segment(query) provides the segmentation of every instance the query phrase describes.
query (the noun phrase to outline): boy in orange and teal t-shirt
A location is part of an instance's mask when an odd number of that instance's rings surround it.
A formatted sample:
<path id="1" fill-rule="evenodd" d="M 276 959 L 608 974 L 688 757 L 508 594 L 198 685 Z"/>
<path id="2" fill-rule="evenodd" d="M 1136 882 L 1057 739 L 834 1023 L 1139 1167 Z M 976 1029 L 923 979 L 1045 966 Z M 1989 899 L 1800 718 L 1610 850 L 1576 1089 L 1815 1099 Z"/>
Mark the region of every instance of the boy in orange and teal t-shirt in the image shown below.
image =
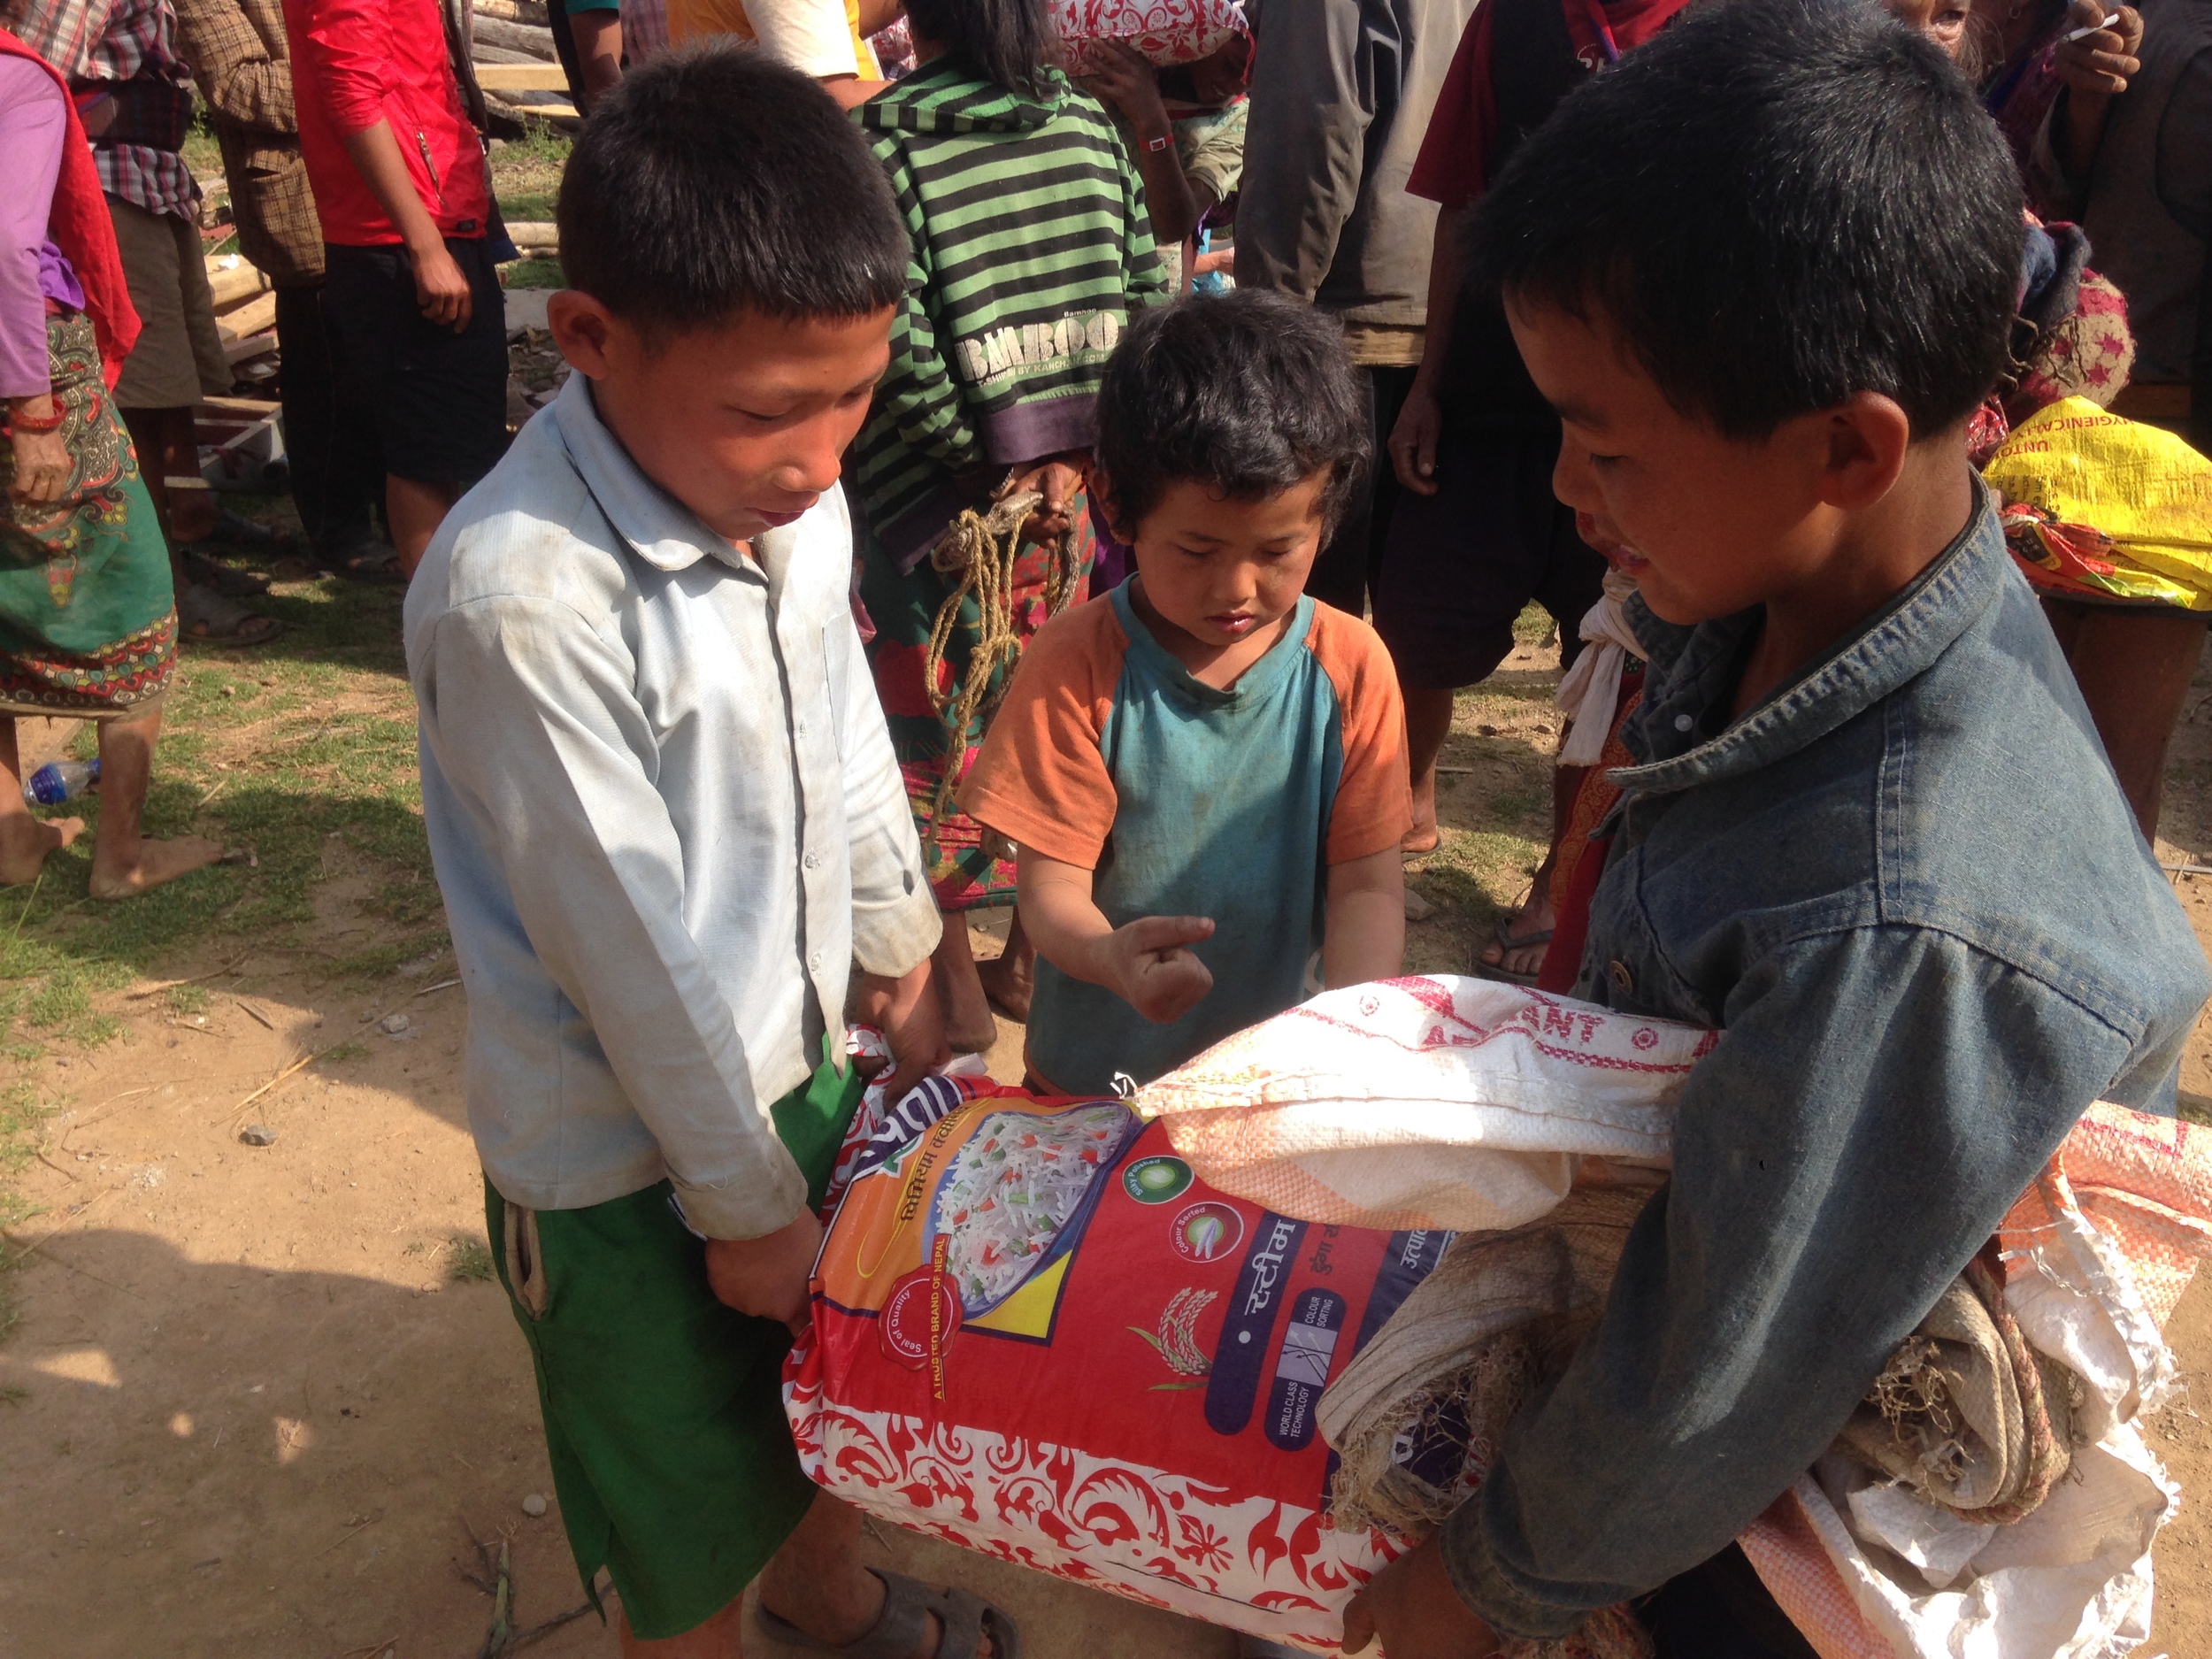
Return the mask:
<path id="1" fill-rule="evenodd" d="M 963 810 L 1018 843 L 1020 917 L 1041 956 L 1028 1028 L 1028 1064 L 1037 1082 L 1062 1093 L 1108 1092 L 1118 1073 L 1149 1081 L 1228 1034 L 1302 1001 L 1317 950 L 1322 984 L 1338 986 L 1398 975 L 1403 953 L 1402 838 L 1411 823 L 1402 707 L 1391 660 L 1368 625 L 1302 594 L 1312 562 L 1367 460 L 1366 415 L 1359 385 L 1333 322 L 1278 295 L 1246 289 L 1149 311 L 1132 324 L 1107 369 L 1100 396 L 1095 490 L 1117 539 L 1133 545 L 1137 573 L 1120 588 L 1055 619 L 1032 642 L 960 797 Z"/>

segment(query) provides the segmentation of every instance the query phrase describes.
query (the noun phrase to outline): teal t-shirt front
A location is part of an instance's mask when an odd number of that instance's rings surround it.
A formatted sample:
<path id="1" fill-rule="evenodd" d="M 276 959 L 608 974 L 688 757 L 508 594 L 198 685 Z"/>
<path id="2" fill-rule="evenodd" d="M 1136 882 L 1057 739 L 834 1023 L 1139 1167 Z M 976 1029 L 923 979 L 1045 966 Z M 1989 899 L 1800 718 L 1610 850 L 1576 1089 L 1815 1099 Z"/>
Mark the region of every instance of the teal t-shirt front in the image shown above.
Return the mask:
<path id="1" fill-rule="evenodd" d="M 1225 1037 L 1303 1001 L 1325 932 L 1328 866 L 1394 848 L 1410 822 L 1401 701 L 1387 653 L 1366 623 L 1303 596 L 1284 635 L 1227 690 L 1196 680 L 1144 625 L 1127 583 L 1051 622 L 1030 645 L 961 797 L 969 814 L 1044 856 L 1092 869 L 1094 902 L 1115 926 L 1159 914 L 1212 917 L 1217 932 L 1194 949 L 1215 979 L 1211 993 L 1178 1021 L 1153 1025 L 1110 990 L 1076 979 L 1040 958 L 1028 1029 L 1028 1064 L 1041 1081 L 1072 1094 L 1110 1092 L 1118 1075 L 1149 1082 Z"/>

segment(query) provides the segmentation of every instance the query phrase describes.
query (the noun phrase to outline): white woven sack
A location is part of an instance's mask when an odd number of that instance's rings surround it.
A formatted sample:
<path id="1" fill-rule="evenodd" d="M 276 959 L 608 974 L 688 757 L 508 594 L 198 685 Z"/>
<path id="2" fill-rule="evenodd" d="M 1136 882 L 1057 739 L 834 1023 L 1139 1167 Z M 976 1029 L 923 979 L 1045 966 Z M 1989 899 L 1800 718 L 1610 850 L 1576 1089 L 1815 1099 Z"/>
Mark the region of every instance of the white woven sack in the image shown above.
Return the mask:
<path id="1" fill-rule="evenodd" d="M 1617 1014 L 1593 1005 L 1478 978 L 1412 977 L 1334 990 L 1227 1040 L 1136 1094 L 1137 1110 L 1164 1121 L 1176 1150 L 1212 1186 L 1298 1219 L 1378 1228 L 1491 1229 L 1517 1226 L 1546 1213 L 1578 1179 L 1601 1179 L 1618 1167 L 1664 1168 L 1670 1155 L 1673 1109 L 1691 1066 L 1718 1041 L 1717 1033 L 1681 1024 Z"/>

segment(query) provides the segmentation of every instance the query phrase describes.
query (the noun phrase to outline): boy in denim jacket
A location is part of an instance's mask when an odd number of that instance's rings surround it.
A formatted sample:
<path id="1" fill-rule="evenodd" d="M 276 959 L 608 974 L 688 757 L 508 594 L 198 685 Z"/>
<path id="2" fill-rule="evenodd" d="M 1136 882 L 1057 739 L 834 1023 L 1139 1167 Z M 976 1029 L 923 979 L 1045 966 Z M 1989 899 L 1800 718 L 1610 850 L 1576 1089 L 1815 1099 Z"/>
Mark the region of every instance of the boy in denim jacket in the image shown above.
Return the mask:
<path id="1" fill-rule="evenodd" d="M 1645 702 L 1624 731 L 1632 753 L 1576 994 L 1617 1009 L 1721 1029 L 1681 1100 L 1671 1179 L 1634 1225 L 1601 1318 L 1560 1379 L 1513 1422 L 1490 1478 L 1429 1543 L 1382 1575 L 1348 1612 L 1348 1648 L 1379 1632 L 1392 1659 L 1487 1655 L 1501 1639 L 1559 1636 L 1595 1608 L 1639 1597 L 1661 1654 L 1810 1654 L 1730 1541 L 1824 1452 L 1889 1356 L 1981 1245 L 2093 1100 L 2170 1110 L 2182 1045 L 2208 988 L 2205 959 L 2122 797 L 2078 695 L 1965 455 L 1964 421 L 2003 370 L 2018 266 L 2021 188 L 2001 138 L 1935 45 L 1850 0 L 1740 0 L 1698 11 L 1573 95 L 1517 155 L 1478 211 L 1473 251 L 1506 306 L 1532 379 L 1565 422 L 1556 492 L 1634 557 L 1633 626 L 1653 649 Z"/>

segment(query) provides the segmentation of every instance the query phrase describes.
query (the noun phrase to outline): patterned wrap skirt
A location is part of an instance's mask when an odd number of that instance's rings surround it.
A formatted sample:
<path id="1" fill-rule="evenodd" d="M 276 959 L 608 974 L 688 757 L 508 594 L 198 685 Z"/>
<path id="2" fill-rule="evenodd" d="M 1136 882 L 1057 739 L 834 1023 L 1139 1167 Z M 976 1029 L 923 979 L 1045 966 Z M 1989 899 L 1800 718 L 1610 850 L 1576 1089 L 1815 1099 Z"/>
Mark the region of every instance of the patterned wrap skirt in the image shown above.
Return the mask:
<path id="1" fill-rule="evenodd" d="M 143 712 L 164 694 L 175 663 L 177 620 L 169 555 L 126 429 L 104 383 L 91 324 L 81 313 L 63 312 L 48 317 L 52 394 L 65 415 L 61 434 L 73 462 L 67 487 L 58 503 L 24 503 L 7 495 L 15 473 L 12 447 L 0 443 L 0 715 L 43 715 L 107 719 Z"/>
<path id="2" fill-rule="evenodd" d="M 981 826 L 964 814 L 949 811 L 931 842 L 931 813 L 954 746 L 926 690 L 924 667 L 934 618 L 959 580 L 935 571 L 926 559 L 902 575 L 889 554 L 864 529 L 860 534 L 859 597 L 875 632 L 868 648 L 871 668 L 924 848 L 932 889 L 941 910 L 947 912 L 1012 903 L 1016 887 L 1014 864 L 987 844 Z M 1025 646 L 1047 619 L 1046 588 L 1056 549 L 1025 541 L 1016 558 L 1012 586 L 1014 632 Z M 1069 498 L 1068 514 L 1075 528 L 1073 604 L 1087 596 L 1096 546 L 1086 492 L 1079 490 Z M 950 694 L 961 688 L 979 621 L 972 595 L 963 603 L 958 626 L 945 653 L 939 688 Z M 986 721 L 978 719 L 957 747 L 958 777 L 964 780 L 985 736 Z"/>

